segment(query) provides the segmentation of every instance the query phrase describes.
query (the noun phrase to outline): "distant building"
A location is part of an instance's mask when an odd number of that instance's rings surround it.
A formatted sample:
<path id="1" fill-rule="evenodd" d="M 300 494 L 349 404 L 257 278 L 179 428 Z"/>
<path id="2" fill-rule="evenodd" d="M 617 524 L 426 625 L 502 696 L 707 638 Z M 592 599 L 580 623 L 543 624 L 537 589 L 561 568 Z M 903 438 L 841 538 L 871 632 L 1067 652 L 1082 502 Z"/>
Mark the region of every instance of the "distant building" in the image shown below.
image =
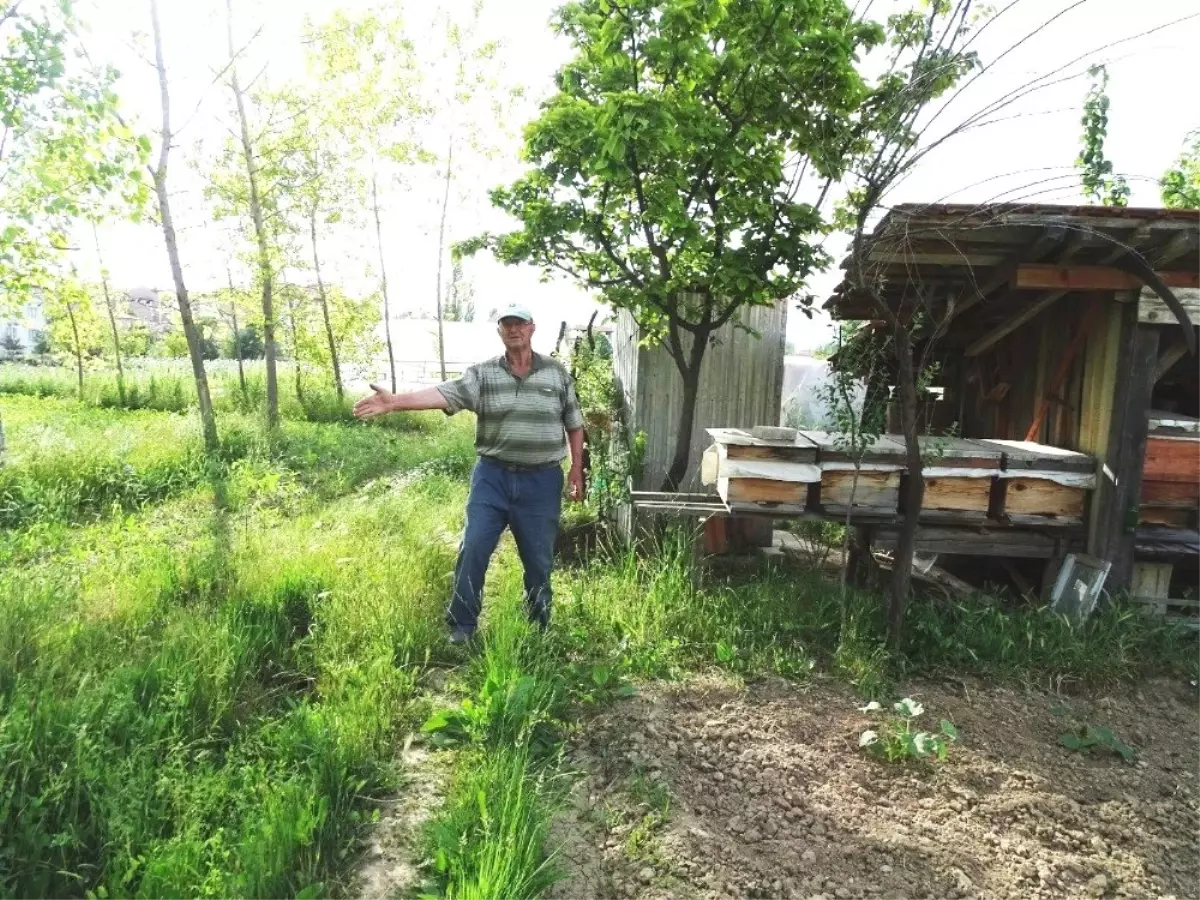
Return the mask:
<path id="1" fill-rule="evenodd" d="M 117 315 L 118 324 L 126 328 L 137 323 L 145 324 L 153 335 L 158 337 L 170 331 L 175 326 L 176 316 L 174 305 L 163 300 L 158 290 L 145 287 L 136 287 L 128 291 L 125 309 Z"/>
<path id="2" fill-rule="evenodd" d="M 26 303 L 19 316 L 9 319 L 0 319 L 0 358 L 10 359 L 22 356 L 33 352 L 46 327 L 40 296 L 36 296 Z"/>

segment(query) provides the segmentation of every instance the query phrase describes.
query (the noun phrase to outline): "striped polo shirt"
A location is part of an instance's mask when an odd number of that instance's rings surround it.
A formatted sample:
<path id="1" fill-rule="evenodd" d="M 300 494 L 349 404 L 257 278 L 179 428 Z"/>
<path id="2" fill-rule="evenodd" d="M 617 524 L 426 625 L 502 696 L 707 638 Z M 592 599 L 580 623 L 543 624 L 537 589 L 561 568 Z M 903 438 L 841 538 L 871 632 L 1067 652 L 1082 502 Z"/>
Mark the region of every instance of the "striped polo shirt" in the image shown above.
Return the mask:
<path id="1" fill-rule="evenodd" d="M 582 428 L 583 420 L 571 377 L 563 366 L 553 359 L 533 353 L 531 371 L 523 379 L 513 375 L 506 357 L 502 356 L 468 367 L 460 379 L 439 385 L 439 389 L 447 403 L 447 415 L 466 409 L 477 415 L 476 446 L 478 454 L 515 465 L 538 466 L 557 463 L 566 456 L 565 432 Z"/>

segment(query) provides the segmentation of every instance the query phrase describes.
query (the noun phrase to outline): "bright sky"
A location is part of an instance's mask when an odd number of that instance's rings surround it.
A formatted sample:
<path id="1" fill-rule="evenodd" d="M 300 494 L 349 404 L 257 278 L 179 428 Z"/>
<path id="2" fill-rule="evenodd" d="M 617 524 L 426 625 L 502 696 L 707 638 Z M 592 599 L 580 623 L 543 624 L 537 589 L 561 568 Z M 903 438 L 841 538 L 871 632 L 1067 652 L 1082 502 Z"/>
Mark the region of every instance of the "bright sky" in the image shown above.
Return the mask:
<path id="1" fill-rule="evenodd" d="M 1200 126 L 1195 57 L 1200 41 L 1198 0 L 1022 0 L 985 30 L 977 46 L 983 60 L 995 66 L 946 111 L 941 121 L 950 126 L 1037 77 L 1061 69 L 1048 88 L 1031 94 L 992 118 L 1000 120 L 951 139 L 892 193 L 889 202 L 922 201 L 968 202 L 1029 199 L 1045 202 L 1083 202 L 1072 165 L 1078 150 L 1080 109 L 1090 63 L 1109 64 L 1111 106 L 1107 155 L 1132 184 L 1132 205 L 1158 205 L 1157 178 L 1178 155 L 1187 131 Z M 232 124 L 228 89 L 211 81 L 226 60 L 224 0 L 160 0 L 176 127 L 188 121 L 173 150 L 171 182 L 186 278 L 192 292 L 225 284 L 224 229 L 209 220 L 192 163 L 221 143 Z M 487 129 L 498 152 L 492 159 L 470 159 L 461 174 L 447 226 L 451 240 L 505 227 L 505 217 L 488 206 L 486 189 L 520 174 L 516 135 L 552 87 L 552 75 L 570 51 L 547 27 L 557 0 L 486 0 L 480 35 L 501 41 L 500 74 L 527 89 L 529 100 L 508 122 Z M 410 173 L 406 186 L 389 190 L 384 232 L 393 302 L 397 309 L 432 309 L 436 289 L 439 173 L 429 168 Z M 93 54 L 116 64 L 124 73 L 120 89 L 127 108 L 147 131 L 158 127 L 158 95 L 150 50 L 148 4 L 145 0 L 79 0 L 80 10 L 93 27 L 88 42 Z M 238 45 L 261 28 L 239 68 L 244 82 L 256 77 L 272 85 L 303 76 L 302 25 L 305 16 L 326 17 L 336 4 L 328 0 L 234 0 Z M 542 283 L 534 269 L 502 266 L 481 256 L 468 264 L 480 316 L 515 299 L 527 303 L 542 323 L 585 319 L 593 307 L 585 295 L 568 281 Z M 108 266 L 117 285 L 170 288 L 171 280 L 160 232 L 154 225 L 116 225 L 101 231 Z M 358 293 L 373 288 L 374 233 L 365 216 L 332 238 L 323 263 L 327 277 Z M 436 55 L 432 3 L 409 3 L 409 30 L 421 53 Z M 789 339 L 802 350 L 826 342 L 829 323 L 789 314 Z M 813 278 L 810 289 L 822 300 L 839 278 L 836 271 Z M 996 57 L 1061 11 L 1063 15 L 998 62 Z M 469 0 L 446 0 L 440 8 L 465 17 Z M 345 0 L 339 5 L 351 11 L 371 5 L 357 0 Z M 1140 38 L 1141 33 L 1185 17 L 1185 21 Z M 891 7 L 886 1 L 875 3 L 879 16 Z M 837 260 L 844 245 L 831 247 Z M 1002 10 L 1010 0 L 994 0 Z"/>

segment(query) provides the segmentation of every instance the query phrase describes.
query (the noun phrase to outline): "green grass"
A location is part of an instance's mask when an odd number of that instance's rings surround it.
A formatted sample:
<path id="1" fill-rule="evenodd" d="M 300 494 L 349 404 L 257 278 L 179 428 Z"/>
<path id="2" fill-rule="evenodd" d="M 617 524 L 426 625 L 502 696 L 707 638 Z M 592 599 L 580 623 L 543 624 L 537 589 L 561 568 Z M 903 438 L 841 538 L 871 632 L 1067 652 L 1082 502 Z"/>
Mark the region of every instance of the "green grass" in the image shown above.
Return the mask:
<path id="1" fill-rule="evenodd" d="M 903 651 L 886 653 L 880 598 L 841 590 L 813 573 L 768 566 L 734 577 L 692 568 L 687 536 L 669 537 L 653 554 L 612 553 L 555 574 L 555 625 L 543 636 L 523 623 L 519 564 L 506 543 L 492 568 L 480 644 L 464 652 L 444 644 L 442 619 L 472 459 L 470 422 L 432 416 L 404 419 L 389 428 L 290 420 L 269 439 L 255 414 L 223 412 L 219 423 L 227 445 L 219 466 L 203 463 L 194 414 L 130 411 L 12 395 L 0 399 L 12 455 L 0 474 L 1 514 L 11 516 L 0 538 L 0 896 L 320 896 L 341 892 L 379 798 L 400 785 L 395 746 L 430 710 L 417 685 L 426 666 L 452 667 L 451 698 L 431 717 L 429 738 L 453 746 L 453 773 L 444 805 L 427 828 L 428 892 L 448 897 L 536 897 L 556 877 L 549 821 L 566 794 L 559 758 L 562 744 L 595 704 L 615 702 L 626 684 L 718 667 L 748 679 L 768 674 L 801 679 L 816 667 L 848 680 L 872 697 L 913 676 L 967 673 L 1014 680 L 1078 679 L 1095 685 L 1163 673 L 1195 676 L 1197 637 L 1114 607 L 1078 628 L 1044 611 L 914 601 Z"/>
<path id="2" fill-rule="evenodd" d="M 194 382 L 189 363 L 177 360 L 135 360 L 126 362 L 124 400 L 121 395 L 115 368 L 85 369 L 83 394 L 81 398 L 75 370 L 70 366 L 0 363 L 0 395 L 23 396 L 78 401 L 84 405 L 99 408 L 183 413 L 195 409 L 197 403 Z M 356 398 L 348 395 L 339 398 L 330 384 L 326 373 L 308 371 L 304 379 L 302 398 L 296 395 L 290 362 L 279 364 L 279 403 L 281 418 L 302 421 L 349 424 L 353 422 L 352 407 Z M 211 398 L 216 411 L 262 416 L 265 409 L 265 368 L 262 362 L 246 362 L 246 391 L 242 390 L 235 365 L 230 360 L 206 363 Z M 377 423 L 377 427 L 397 427 L 390 423 L 405 421 L 401 417 Z"/>

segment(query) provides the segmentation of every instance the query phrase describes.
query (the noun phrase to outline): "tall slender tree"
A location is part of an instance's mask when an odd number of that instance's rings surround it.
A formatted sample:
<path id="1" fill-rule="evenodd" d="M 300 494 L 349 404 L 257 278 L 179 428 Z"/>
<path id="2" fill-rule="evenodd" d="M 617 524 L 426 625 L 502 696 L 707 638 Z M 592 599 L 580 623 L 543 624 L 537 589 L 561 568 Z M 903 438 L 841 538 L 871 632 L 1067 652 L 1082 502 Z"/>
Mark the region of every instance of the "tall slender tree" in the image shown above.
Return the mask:
<path id="1" fill-rule="evenodd" d="M 206 452 L 213 456 L 220 450 L 215 416 L 208 384 L 199 334 L 194 320 L 188 292 L 184 278 L 172 213 L 168 181 L 168 165 L 172 140 L 170 95 L 157 0 L 149 0 L 161 110 L 160 144 L 157 162 L 151 170 L 160 220 L 175 289 L 177 303 L 186 340 L 196 389 Z"/>
<path id="2" fill-rule="evenodd" d="M 226 0 L 226 16 L 230 85 L 235 100 L 241 148 L 248 186 L 248 200 L 258 252 L 258 275 L 261 291 L 266 378 L 266 419 L 269 429 L 277 428 L 279 420 L 279 408 L 276 357 L 275 319 L 273 304 L 274 275 L 270 239 L 264 217 L 262 199 L 260 195 L 258 169 L 246 106 L 246 98 L 238 77 L 237 54 L 234 41 L 233 0 Z"/>
<path id="3" fill-rule="evenodd" d="M 398 388 L 391 322 L 394 314 L 387 260 L 388 252 L 384 234 L 384 220 L 391 192 L 403 171 L 426 157 L 420 147 L 420 137 L 427 114 L 418 91 L 420 74 L 413 42 L 407 37 L 403 19 L 396 9 L 378 10 L 354 16 L 338 11 L 308 34 L 310 53 L 309 65 L 338 131 L 355 160 L 361 160 L 365 170 L 364 185 L 369 187 L 365 198 L 374 226 L 385 341 L 391 389 Z"/>
<path id="4" fill-rule="evenodd" d="M 116 305 L 110 291 L 108 280 L 108 272 L 105 265 L 96 223 L 93 219 L 91 225 L 93 237 L 99 269 L 104 300 L 111 331 L 115 363 L 117 368 L 118 395 L 121 406 L 126 406 L 126 398 L 122 347 L 116 319 Z"/>

